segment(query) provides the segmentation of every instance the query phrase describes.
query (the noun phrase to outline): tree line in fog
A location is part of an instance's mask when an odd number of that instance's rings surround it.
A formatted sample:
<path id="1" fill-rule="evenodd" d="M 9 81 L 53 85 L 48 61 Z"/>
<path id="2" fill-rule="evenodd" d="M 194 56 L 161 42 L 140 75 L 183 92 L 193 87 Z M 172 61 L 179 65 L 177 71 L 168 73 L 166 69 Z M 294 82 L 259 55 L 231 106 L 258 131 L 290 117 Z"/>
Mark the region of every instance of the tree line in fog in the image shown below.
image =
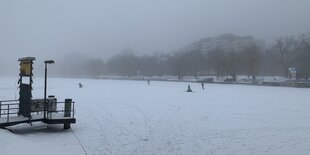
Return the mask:
<path id="1" fill-rule="evenodd" d="M 105 61 L 99 58 L 84 58 L 77 61 L 66 62 L 61 68 L 59 73 L 63 75 L 72 76 L 87 76 L 98 77 L 104 75 L 127 76 L 157 76 L 170 75 L 177 76 L 180 80 L 185 76 L 199 76 L 203 75 L 228 76 L 235 80 L 238 75 L 245 75 L 250 77 L 255 80 L 256 76 L 273 76 L 278 75 L 288 77 L 290 67 L 296 68 L 298 78 L 308 78 L 310 71 L 310 32 L 296 36 L 282 36 L 275 39 L 272 44 L 268 45 L 263 41 L 250 36 L 238 36 L 230 34 L 225 34 L 215 37 L 205 38 L 191 44 L 177 51 L 165 54 L 137 55 L 131 50 L 126 50 L 112 57 Z"/>

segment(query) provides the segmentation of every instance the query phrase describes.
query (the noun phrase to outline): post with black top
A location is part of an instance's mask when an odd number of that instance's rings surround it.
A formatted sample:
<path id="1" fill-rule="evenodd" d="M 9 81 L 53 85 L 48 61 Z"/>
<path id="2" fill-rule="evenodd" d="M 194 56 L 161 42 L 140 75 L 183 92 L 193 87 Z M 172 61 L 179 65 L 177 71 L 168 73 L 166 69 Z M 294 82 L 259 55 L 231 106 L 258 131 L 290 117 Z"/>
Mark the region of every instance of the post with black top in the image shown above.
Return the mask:
<path id="1" fill-rule="evenodd" d="M 65 104 L 64 117 L 71 117 L 71 109 L 72 99 L 65 99 Z M 65 123 L 64 125 L 64 129 L 70 129 L 71 127 L 70 128 L 70 123 Z"/>
<path id="2" fill-rule="evenodd" d="M 46 106 L 47 102 L 46 96 L 47 94 L 47 64 L 53 64 L 55 63 L 54 60 L 46 60 L 44 61 L 45 65 L 45 70 L 44 85 L 44 119 L 46 119 L 47 105 Z"/>

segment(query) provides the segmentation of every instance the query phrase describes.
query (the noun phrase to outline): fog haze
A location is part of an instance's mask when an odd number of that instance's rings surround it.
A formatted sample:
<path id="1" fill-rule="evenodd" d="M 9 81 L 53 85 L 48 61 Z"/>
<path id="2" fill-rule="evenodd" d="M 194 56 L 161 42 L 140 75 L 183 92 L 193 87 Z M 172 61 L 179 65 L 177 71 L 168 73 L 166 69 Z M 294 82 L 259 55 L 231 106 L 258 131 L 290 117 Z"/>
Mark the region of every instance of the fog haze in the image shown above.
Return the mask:
<path id="1" fill-rule="evenodd" d="M 300 0 L 296 1 L 290 0 L 218 0 L 158 0 L 154 1 L 148 0 L 113 0 L 108 1 L 98 0 L 52 0 L 48 1 L 34 0 L 2 0 L 0 4 L 0 36 L 1 66 L 8 64 L 14 65 L 19 57 L 28 56 L 35 56 L 41 64 L 44 59 L 55 58 L 68 54 L 77 53 L 94 57 L 98 57 L 105 59 L 110 57 L 126 48 L 130 48 L 138 54 L 155 53 L 153 52 L 164 53 L 171 52 L 202 38 L 216 35 L 224 33 L 231 33 L 241 35 L 251 35 L 271 43 L 275 37 L 282 35 L 293 35 L 309 31 L 310 25 L 310 0 Z M 8 67 L 0 67 L 3 70 Z"/>

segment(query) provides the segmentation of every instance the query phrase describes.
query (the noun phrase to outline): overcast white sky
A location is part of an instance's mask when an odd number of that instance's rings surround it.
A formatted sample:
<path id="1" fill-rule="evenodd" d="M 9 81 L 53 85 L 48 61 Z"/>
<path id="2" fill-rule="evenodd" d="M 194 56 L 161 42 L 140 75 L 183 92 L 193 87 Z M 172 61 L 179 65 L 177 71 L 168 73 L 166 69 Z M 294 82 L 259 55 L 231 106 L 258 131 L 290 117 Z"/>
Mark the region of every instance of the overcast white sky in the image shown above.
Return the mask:
<path id="1" fill-rule="evenodd" d="M 76 52 L 98 56 L 105 58 L 111 56 L 125 48 L 130 48 L 140 53 L 148 53 L 156 51 L 161 53 L 173 51 L 200 39 L 206 37 L 214 36 L 223 33 L 233 33 L 239 35 L 252 35 L 257 38 L 272 41 L 273 38 L 280 35 L 292 35 L 310 31 L 310 0 L 0 0 L 0 50 L 2 55 L 0 59 L 2 64 L 6 61 L 12 61 L 16 62 L 17 58 L 25 56 L 35 56 L 39 59 L 49 58 L 68 53 Z"/>

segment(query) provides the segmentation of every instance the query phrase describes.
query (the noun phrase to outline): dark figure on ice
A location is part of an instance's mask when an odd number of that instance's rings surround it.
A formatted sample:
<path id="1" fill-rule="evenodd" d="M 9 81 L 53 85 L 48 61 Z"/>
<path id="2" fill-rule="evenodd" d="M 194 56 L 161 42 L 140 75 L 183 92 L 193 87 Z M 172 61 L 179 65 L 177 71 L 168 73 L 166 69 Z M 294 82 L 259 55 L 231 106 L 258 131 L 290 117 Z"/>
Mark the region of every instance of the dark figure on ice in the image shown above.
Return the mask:
<path id="1" fill-rule="evenodd" d="M 201 85 L 203 90 L 204 90 L 204 83 L 202 81 Z"/>
<path id="2" fill-rule="evenodd" d="M 192 92 L 191 87 L 190 89 L 190 85 L 188 85 L 188 89 L 187 92 Z"/>
<path id="3" fill-rule="evenodd" d="M 150 80 L 148 78 L 147 82 L 149 86 L 150 84 Z"/>
<path id="4" fill-rule="evenodd" d="M 83 88 L 83 86 L 80 82 L 79 84 L 79 88 Z"/>

